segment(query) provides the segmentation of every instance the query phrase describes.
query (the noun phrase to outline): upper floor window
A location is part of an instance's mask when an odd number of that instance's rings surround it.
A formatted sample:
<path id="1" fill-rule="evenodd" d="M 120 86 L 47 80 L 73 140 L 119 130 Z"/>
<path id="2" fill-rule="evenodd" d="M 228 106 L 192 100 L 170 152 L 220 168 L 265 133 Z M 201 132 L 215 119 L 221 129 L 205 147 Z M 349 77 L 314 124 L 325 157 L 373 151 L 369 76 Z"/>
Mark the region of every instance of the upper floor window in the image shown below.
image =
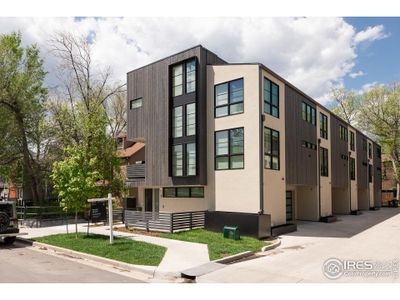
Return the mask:
<path id="1" fill-rule="evenodd" d="M 181 94 L 193 92 L 196 90 L 196 60 L 194 59 L 181 64 L 172 67 L 172 97 L 183 95 Z"/>
<path id="2" fill-rule="evenodd" d="M 302 140 L 304 141 L 302 141 L 302 146 L 309 149 L 316 150 L 317 148 L 316 144 L 311 143 L 307 141 Z"/>
<path id="3" fill-rule="evenodd" d="M 350 178 L 351 180 L 355 180 L 356 171 L 355 164 L 355 160 L 354 158 L 350 158 Z"/>
<path id="4" fill-rule="evenodd" d="M 372 180 L 372 175 L 373 177 L 372 170 L 372 165 L 370 164 L 368 164 L 368 179 L 371 184 Z"/>
<path id="5" fill-rule="evenodd" d="M 178 144 L 172 146 L 172 176 L 176 177 L 177 176 L 196 176 L 196 143 L 189 143 L 187 144 Z"/>
<path id="6" fill-rule="evenodd" d="M 310 105 L 304 102 L 302 102 L 302 119 L 312 124 L 312 125 L 316 125 L 316 110 Z"/>
<path id="7" fill-rule="evenodd" d="M 183 94 L 183 65 L 177 65 L 172 68 L 172 95 L 175 97 Z"/>
<path id="8" fill-rule="evenodd" d="M 175 138 L 182 137 L 183 133 L 183 107 L 181 106 L 177 106 L 179 107 L 174 107 L 172 113 L 172 137 Z"/>
<path id="9" fill-rule="evenodd" d="M 320 137 L 326 139 L 328 139 L 328 118 L 325 114 L 321 113 L 320 114 Z"/>
<path id="10" fill-rule="evenodd" d="M 339 125 L 339 129 L 340 133 L 339 131 L 340 134 L 339 135 L 341 140 L 343 140 L 347 142 L 348 140 L 348 132 L 347 128 L 341 125 Z"/>
<path id="11" fill-rule="evenodd" d="M 196 133 L 196 103 L 186 104 L 186 136 L 188 136 L 195 135 Z"/>
<path id="12" fill-rule="evenodd" d="M 216 85 L 214 95 L 215 99 L 215 117 L 221 117 L 241 113 L 244 111 L 244 106 L 243 102 L 244 100 L 244 96 L 243 79 L 238 79 L 232 81 Z"/>
<path id="13" fill-rule="evenodd" d="M 364 137 L 362 140 L 362 145 L 363 151 L 367 151 L 367 141 Z"/>
<path id="14" fill-rule="evenodd" d="M 377 157 L 380 158 L 381 158 L 381 148 L 379 147 L 376 148 L 377 152 Z"/>
<path id="15" fill-rule="evenodd" d="M 372 156 L 372 144 L 370 143 L 368 143 L 368 156 L 371 160 Z"/>
<path id="16" fill-rule="evenodd" d="M 244 128 L 235 128 L 237 129 L 232 129 L 220 131 L 215 132 L 215 170 L 234 169 L 244 169 Z"/>
<path id="17" fill-rule="evenodd" d="M 280 151 L 279 147 L 280 145 L 279 136 L 279 132 L 270 128 L 264 127 L 264 162 L 265 168 L 269 169 L 278 170 L 280 169 Z"/>
<path id="18" fill-rule="evenodd" d="M 186 93 L 194 92 L 196 88 L 196 61 L 194 60 L 192 60 L 186 63 Z"/>
<path id="19" fill-rule="evenodd" d="M 265 78 L 264 79 L 264 112 L 273 116 L 279 118 L 279 86 L 271 81 Z"/>
<path id="20" fill-rule="evenodd" d="M 142 107 L 143 103 L 142 98 L 136 98 L 138 99 L 130 100 L 130 108 L 131 110 L 134 109 Z"/>
<path id="21" fill-rule="evenodd" d="M 350 150 L 355 151 L 355 136 L 354 132 L 350 131 Z"/>
<path id="22" fill-rule="evenodd" d="M 329 175 L 328 155 L 328 149 L 321 147 L 320 148 L 320 175 L 326 177 L 330 176 Z"/>
<path id="23" fill-rule="evenodd" d="M 123 149 L 124 145 L 124 143 L 123 138 L 118 138 L 117 141 L 117 148 L 119 149 Z"/>

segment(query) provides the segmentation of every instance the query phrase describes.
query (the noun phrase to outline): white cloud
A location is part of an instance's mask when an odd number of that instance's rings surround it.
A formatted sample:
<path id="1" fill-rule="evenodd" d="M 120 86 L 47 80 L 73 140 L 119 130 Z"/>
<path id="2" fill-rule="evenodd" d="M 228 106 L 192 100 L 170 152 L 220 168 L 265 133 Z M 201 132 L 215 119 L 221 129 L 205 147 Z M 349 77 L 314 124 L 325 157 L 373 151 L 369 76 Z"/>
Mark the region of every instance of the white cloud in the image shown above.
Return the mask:
<path id="1" fill-rule="evenodd" d="M 362 94 L 366 93 L 379 84 L 377 83 L 379 82 L 375 81 L 373 82 L 372 82 L 364 84 L 358 92 L 358 94 Z"/>
<path id="2" fill-rule="evenodd" d="M 353 41 L 357 44 L 366 41 L 373 41 L 383 39 L 389 36 L 389 35 L 384 32 L 384 26 L 382 25 L 378 25 L 373 27 L 368 26 L 366 30 L 361 31 L 357 33 Z"/>
<path id="3" fill-rule="evenodd" d="M 372 41 L 382 37 L 383 26 L 377 26 L 358 32 L 342 18 L 86 18 L 78 21 L 73 18 L 0 18 L 0 34 L 18 30 L 22 31 L 24 43 L 37 43 L 41 48 L 46 49 L 51 35 L 60 30 L 68 30 L 85 34 L 94 33 L 93 57 L 99 65 L 108 65 L 112 67 L 116 79 L 124 81 L 128 71 L 198 44 L 201 44 L 229 62 L 261 62 L 322 103 L 329 100 L 328 94 L 331 87 L 343 85 L 343 78 L 352 72 L 357 54 L 356 46 L 359 42 L 367 40 Z M 49 76 L 47 82 L 52 85 L 56 82 L 53 73 L 56 68 L 56 60 L 49 52 L 43 50 Z"/>
<path id="4" fill-rule="evenodd" d="M 359 70 L 361 71 L 350 73 L 349 76 L 354 79 L 358 77 L 363 76 L 365 75 L 363 71 Z"/>

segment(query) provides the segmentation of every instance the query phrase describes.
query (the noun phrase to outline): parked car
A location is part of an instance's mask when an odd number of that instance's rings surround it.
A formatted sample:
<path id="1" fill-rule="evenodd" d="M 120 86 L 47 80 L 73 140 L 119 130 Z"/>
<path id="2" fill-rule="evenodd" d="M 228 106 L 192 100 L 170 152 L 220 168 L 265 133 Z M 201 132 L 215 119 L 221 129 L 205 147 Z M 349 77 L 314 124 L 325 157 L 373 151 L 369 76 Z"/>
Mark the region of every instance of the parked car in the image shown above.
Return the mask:
<path id="1" fill-rule="evenodd" d="M 10 245 L 14 243 L 18 235 L 22 235 L 19 230 L 18 225 L 18 220 L 16 210 L 16 205 L 15 201 L 0 201 L 0 239 L 2 239 L 5 244 Z"/>

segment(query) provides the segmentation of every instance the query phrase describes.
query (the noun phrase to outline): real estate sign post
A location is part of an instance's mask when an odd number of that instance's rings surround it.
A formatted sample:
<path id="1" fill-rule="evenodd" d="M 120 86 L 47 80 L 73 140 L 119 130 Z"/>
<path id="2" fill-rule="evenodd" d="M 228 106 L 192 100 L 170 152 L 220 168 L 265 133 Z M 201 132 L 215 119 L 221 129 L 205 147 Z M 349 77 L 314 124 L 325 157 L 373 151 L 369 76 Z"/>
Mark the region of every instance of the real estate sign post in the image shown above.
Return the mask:
<path id="1" fill-rule="evenodd" d="M 108 201 L 108 220 L 110 227 L 110 244 L 113 244 L 113 219 L 112 204 L 112 200 L 114 199 L 111 194 L 112 193 L 109 193 L 107 198 L 100 198 L 88 199 L 88 201 L 89 203 L 102 202 Z M 92 212 L 91 213 L 92 215 Z"/>

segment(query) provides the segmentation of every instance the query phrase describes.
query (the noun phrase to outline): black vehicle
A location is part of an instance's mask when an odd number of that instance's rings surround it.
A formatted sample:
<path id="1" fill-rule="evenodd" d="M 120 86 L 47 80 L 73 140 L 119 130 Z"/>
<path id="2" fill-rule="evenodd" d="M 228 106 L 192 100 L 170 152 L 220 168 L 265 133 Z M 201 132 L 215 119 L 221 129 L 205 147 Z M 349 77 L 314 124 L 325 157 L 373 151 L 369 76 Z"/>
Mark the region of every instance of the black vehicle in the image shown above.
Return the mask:
<path id="1" fill-rule="evenodd" d="M 0 201 L 0 239 L 2 239 L 5 244 L 10 245 L 15 242 L 17 236 L 21 234 L 18 227 L 18 220 L 16 210 L 16 203 L 13 201 Z"/>

